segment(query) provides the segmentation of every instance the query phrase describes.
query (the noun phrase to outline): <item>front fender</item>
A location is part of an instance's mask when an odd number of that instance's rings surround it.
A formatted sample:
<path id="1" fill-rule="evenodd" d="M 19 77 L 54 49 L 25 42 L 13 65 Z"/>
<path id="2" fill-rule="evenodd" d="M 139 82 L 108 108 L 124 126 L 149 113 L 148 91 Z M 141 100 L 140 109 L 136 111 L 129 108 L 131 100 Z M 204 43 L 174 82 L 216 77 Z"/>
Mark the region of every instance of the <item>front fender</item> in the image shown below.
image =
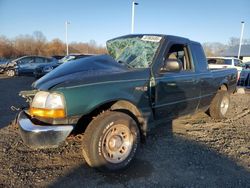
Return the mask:
<path id="1" fill-rule="evenodd" d="M 64 95 L 66 103 L 67 115 L 70 116 L 81 116 L 87 114 L 92 111 L 99 106 L 106 103 L 113 102 L 121 100 L 129 101 L 142 110 L 150 108 L 148 90 L 141 90 L 136 88 L 144 87 L 148 88 L 148 81 L 144 80 L 134 82 L 116 82 L 101 84 L 95 83 L 97 84 L 91 84 L 79 86 L 75 86 L 56 89 Z"/>

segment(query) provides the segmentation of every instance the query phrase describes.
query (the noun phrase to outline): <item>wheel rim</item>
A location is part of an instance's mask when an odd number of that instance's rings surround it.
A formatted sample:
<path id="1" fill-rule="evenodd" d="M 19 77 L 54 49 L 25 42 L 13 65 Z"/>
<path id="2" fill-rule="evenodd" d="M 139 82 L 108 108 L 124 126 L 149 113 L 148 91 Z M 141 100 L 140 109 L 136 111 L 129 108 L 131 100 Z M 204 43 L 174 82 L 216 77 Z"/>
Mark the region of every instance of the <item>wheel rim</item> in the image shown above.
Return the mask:
<path id="1" fill-rule="evenodd" d="M 124 125 L 120 124 L 118 124 L 109 128 L 107 132 L 105 134 L 102 140 L 101 145 L 103 155 L 106 160 L 111 163 L 119 163 L 125 160 L 129 155 L 132 149 L 133 143 L 133 137 L 132 133 L 128 127 Z"/>
<path id="2" fill-rule="evenodd" d="M 8 70 L 7 73 L 8 76 L 11 77 L 15 75 L 13 74 L 15 74 L 13 70 Z"/>
<path id="3" fill-rule="evenodd" d="M 221 103 L 220 108 L 220 112 L 221 110 L 222 115 L 225 115 L 228 109 L 229 105 L 229 101 L 228 97 L 224 96 Z"/>

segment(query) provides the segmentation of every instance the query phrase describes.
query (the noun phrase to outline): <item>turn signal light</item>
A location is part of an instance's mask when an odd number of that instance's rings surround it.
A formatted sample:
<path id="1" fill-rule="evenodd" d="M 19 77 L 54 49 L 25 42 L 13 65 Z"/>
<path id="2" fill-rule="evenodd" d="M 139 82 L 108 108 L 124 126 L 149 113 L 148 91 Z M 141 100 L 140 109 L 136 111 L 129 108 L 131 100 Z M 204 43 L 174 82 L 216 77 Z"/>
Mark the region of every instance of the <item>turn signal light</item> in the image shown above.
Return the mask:
<path id="1" fill-rule="evenodd" d="M 66 117 L 64 109 L 51 109 L 35 108 L 31 107 L 29 110 L 30 115 L 35 116 L 47 118 L 64 118 Z"/>

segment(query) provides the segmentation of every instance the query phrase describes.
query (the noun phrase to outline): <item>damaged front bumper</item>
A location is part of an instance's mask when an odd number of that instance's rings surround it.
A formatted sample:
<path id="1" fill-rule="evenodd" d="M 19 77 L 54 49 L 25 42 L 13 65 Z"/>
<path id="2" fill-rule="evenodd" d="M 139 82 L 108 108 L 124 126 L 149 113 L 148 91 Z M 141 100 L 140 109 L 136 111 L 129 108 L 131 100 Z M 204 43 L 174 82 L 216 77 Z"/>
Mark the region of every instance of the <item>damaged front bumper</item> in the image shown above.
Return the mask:
<path id="1" fill-rule="evenodd" d="M 73 125 L 42 125 L 34 124 L 30 119 L 27 114 L 23 111 L 21 111 L 18 116 L 17 121 L 22 139 L 25 144 L 32 148 L 36 149 L 47 148 L 51 148 L 58 147 L 67 137 L 71 132 L 73 129 Z"/>

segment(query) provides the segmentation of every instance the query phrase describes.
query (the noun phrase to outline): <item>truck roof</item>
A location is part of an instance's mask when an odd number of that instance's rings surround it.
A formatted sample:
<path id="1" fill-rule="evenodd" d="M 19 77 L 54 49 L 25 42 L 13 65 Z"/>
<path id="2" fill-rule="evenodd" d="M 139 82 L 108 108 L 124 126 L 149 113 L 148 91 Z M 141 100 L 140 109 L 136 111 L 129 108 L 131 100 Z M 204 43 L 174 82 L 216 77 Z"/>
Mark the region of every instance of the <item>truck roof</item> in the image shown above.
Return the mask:
<path id="1" fill-rule="evenodd" d="M 135 37 L 151 36 L 155 36 L 162 37 L 166 39 L 169 39 L 179 41 L 184 41 L 194 43 L 200 44 L 199 42 L 188 40 L 190 39 L 178 36 L 171 35 L 161 34 L 128 34 L 130 35 L 126 35 L 115 38 L 114 39 L 124 38 Z M 111 40 L 113 40 L 112 38 Z"/>

